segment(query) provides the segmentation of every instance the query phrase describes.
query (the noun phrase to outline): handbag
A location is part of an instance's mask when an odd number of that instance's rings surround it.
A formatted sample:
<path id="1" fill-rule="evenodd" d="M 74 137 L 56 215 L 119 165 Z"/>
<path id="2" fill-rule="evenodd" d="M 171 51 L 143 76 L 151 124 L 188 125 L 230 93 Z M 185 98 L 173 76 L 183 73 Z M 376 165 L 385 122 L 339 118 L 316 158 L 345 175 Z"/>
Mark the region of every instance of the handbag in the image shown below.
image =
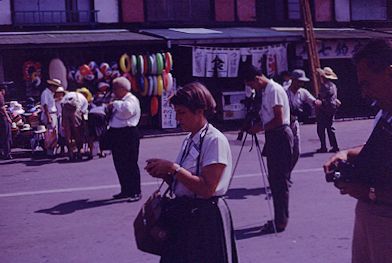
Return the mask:
<path id="1" fill-rule="evenodd" d="M 157 255 L 162 255 L 168 243 L 168 232 L 162 221 L 163 221 L 163 212 L 165 203 L 171 200 L 166 196 L 170 188 L 168 188 L 162 195 L 160 191 L 164 183 L 164 180 L 159 187 L 147 200 L 143 205 L 133 223 L 134 227 L 134 233 L 137 246 L 138 249 L 145 252 Z"/>

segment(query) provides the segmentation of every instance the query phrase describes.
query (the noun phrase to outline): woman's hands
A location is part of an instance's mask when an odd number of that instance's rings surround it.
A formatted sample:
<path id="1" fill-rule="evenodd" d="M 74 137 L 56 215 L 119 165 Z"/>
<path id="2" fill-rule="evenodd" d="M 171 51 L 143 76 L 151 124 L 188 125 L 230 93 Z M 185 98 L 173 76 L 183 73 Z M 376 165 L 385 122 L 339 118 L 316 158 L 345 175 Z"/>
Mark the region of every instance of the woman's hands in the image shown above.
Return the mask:
<path id="1" fill-rule="evenodd" d="M 147 162 L 147 164 L 144 169 L 153 177 L 157 178 L 161 178 L 165 180 L 167 180 L 171 178 L 173 173 L 176 169 L 176 164 L 170 161 L 162 159 L 149 159 L 145 162 Z"/>

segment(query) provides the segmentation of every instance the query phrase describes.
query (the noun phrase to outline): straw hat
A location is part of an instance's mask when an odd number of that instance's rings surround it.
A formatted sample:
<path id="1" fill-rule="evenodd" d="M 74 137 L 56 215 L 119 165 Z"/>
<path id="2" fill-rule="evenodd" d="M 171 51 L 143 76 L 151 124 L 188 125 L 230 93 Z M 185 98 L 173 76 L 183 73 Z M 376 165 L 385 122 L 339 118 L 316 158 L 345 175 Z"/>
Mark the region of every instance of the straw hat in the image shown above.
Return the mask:
<path id="1" fill-rule="evenodd" d="M 12 101 L 12 105 L 10 102 L 10 106 L 9 111 L 14 114 L 21 114 L 25 113 L 25 111 L 20 103 L 16 102 L 17 101 Z"/>
<path id="2" fill-rule="evenodd" d="M 321 76 L 325 77 L 325 78 L 333 80 L 337 80 L 338 78 L 336 74 L 332 69 L 333 68 L 328 67 L 324 67 L 324 69 L 318 68 L 317 70 Z"/>
<path id="3" fill-rule="evenodd" d="M 91 93 L 86 87 L 82 87 L 82 88 L 76 90 L 76 92 L 83 94 L 86 98 L 88 102 L 92 101 L 93 97 Z"/>
<path id="4" fill-rule="evenodd" d="M 24 124 L 22 128 L 21 127 L 21 131 L 28 131 L 32 130 L 31 126 L 29 125 L 31 124 Z"/>
<path id="5" fill-rule="evenodd" d="M 62 85 L 61 80 L 57 79 L 49 79 L 51 80 L 47 80 L 47 82 L 49 85 L 58 86 L 56 87 L 61 87 Z"/>
<path id="6" fill-rule="evenodd" d="M 33 132 L 37 134 L 46 132 L 46 127 L 43 125 L 39 125 L 37 128 L 37 130 Z"/>

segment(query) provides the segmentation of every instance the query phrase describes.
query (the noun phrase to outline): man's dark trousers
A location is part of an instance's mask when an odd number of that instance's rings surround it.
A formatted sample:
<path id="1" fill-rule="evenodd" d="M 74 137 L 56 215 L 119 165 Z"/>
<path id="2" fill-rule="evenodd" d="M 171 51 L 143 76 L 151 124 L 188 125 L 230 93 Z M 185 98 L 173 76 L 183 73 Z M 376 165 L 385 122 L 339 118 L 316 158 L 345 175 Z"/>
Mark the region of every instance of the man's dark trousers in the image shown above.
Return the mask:
<path id="1" fill-rule="evenodd" d="M 289 187 L 288 180 L 290 176 L 292 168 L 293 142 L 293 133 L 288 125 L 283 126 L 267 132 L 265 132 L 266 143 L 265 147 L 266 147 L 265 151 L 267 158 L 268 174 L 268 178 L 272 194 L 274 206 L 275 224 L 280 227 L 286 226 L 288 222 L 289 212 L 288 208 L 289 204 Z"/>
<path id="2" fill-rule="evenodd" d="M 317 133 L 320 140 L 321 145 L 321 149 L 326 149 L 326 138 L 325 131 L 327 131 L 328 136 L 330 144 L 333 149 L 338 149 L 338 146 L 336 136 L 334 131 L 333 124 L 334 115 L 322 112 L 317 113 Z"/>
<path id="3" fill-rule="evenodd" d="M 112 149 L 112 153 L 114 164 L 119 180 L 121 187 L 121 193 L 129 195 L 141 194 L 140 177 L 140 172 L 138 164 L 140 137 L 139 131 L 137 127 L 126 127 L 124 128 L 110 128 L 109 133 L 111 144 Z"/>

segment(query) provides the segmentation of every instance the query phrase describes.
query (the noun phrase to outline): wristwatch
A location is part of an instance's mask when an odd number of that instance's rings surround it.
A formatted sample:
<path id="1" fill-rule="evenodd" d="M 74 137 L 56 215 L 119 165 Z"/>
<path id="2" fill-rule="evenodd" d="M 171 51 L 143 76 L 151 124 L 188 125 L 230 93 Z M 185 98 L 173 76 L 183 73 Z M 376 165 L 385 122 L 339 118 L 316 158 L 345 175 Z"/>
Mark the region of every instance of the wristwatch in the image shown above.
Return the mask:
<path id="1" fill-rule="evenodd" d="M 174 177 L 180 170 L 181 169 L 183 168 L 178 164 L 175 164 L 176 167 L 174 172 L 172 174 Z"/>
<path id="2" fill-rule="evenodd" d="M 369 195 L 368 195 L 370 200 L 374 202 L 376 202 L 376 191 L 374 187 L 370 187 L 369 190 Z"/>

